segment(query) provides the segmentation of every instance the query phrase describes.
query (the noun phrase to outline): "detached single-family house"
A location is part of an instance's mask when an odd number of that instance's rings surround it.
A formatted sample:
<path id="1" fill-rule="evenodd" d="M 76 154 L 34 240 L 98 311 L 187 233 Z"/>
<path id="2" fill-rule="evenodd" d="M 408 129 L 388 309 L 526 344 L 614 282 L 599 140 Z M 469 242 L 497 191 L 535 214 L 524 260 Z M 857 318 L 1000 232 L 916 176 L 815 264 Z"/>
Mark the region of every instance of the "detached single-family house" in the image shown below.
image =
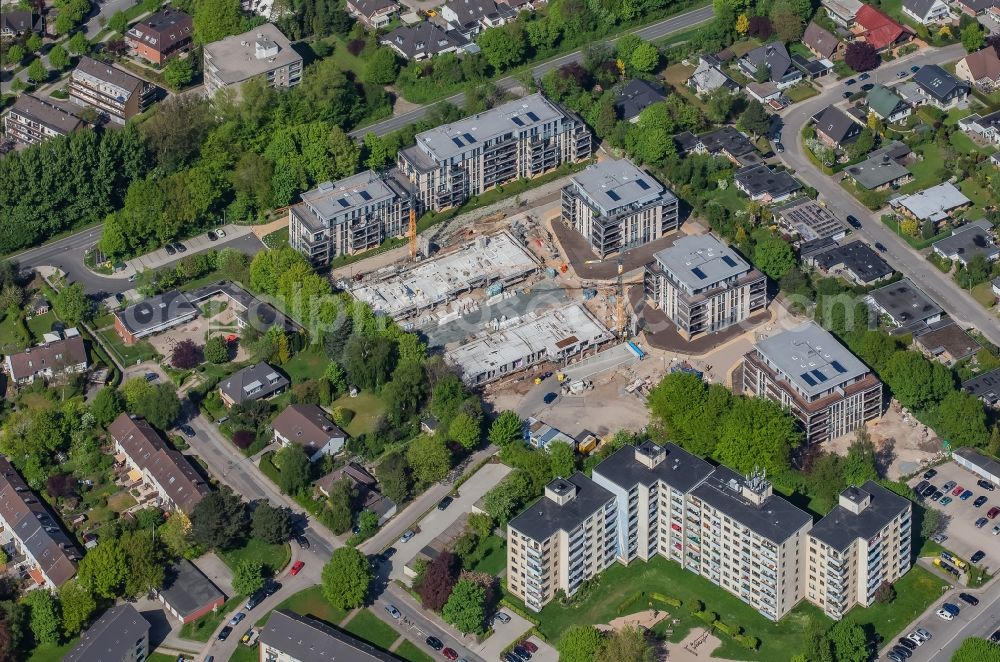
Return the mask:
<path id="1" fill-rule="evenodd" d="M 905 215 L 920 221 L 929 220 L 936 223 L 946 220 L 956 212 L 966 208 L 972 204 L 970 199 L 965 196 L 959 189 L 949 182 L 945 182 L 918 192 L 893 198 L 889 202 L 892 207 Z"/>
<path id="2" fill-rule="evenodd" d="M 855 24 L 853 30 L 857 38 L 871 45 L 878 51 L 891 49 L 908 41 L 912 38 L 913 34 L 911 30 L 897 22 L 884 13 L 870 5 L 863 4 L 855 16 Z"/>
<path id="3" fill-rule="evenodd" d="M 851 116 L 835 106 L 830 105 L 818 114 L 815 119 L 815 126 L 816 134 L 820 141 L 832 148 L 841 148 L 856 140 L 863 129 Z"/>
<path id="4" fill-rule="evenodd" d="M 959 79 L 967 82 L 986 92 L 990 92 L 1000 86 L 1000 58 L 992 46 L 988 46 L 980 50 L 969 54 L 957 62 L 954 75 Z"/>
<path id="5" fill-rule="evenodd" d="M 315 481 L 313 485 L 317 491 L 325 496 L 329 497 L 333 484 L 341 480 L 347 480 L 356 492 L 362 509 L 370 510 L 379 516 L 380 525 L 393 516 L 397 509 L 397 504 L 379 491 L 377 479 L 361 465 L 350 461 L 347 465 L 335 470 Z"/>
<path id="6" fill-rule="evenodd" d="M 756 149 L 753 144 L 745 134 L 731 126 L 726 126 L 699 136 L 695 136 L 687 132 L 680 134 L 674 138 L 681 142 L 690 145 L 685 151 L 690 151 L 694 153 L 725 157 L 736 165 L 747 165 L 760 162 Z"/>
<path id="7" fill-rule="evenodd" d="M 914 335 L 914 343 L 925 355 L 950 367 L 959 361 L 973 356 L 981 349 L 981 345 L 951 319 L 945 319 L 928 326 L 928 331 Z"/>
<path id="8" fill-rule="evenodd" d="M 724 88 L 734 93 L 740 89 L 740 85 L 721 70 L 721 61 L 713 55 L 704 55 L 699 58 L 698 66 L 687 81 L 688 86 L 693 88 L 698 95 L 707 95 L 720 88 Z"/>
<path id="9" fill-rule="evenodd" d="M 506 4 L 497 5 L 493 0 L 452 0 L 441 8 L 441 18 L 445 20 L 450 28 L 470 40 L 486 29 L 506 24 L 516 18 L 516 11 Z"/>
<path id="10" fill-rule="evenodd" d="M 959 120 L 958 125 L 960 129 L 968 133 L 977 135 L 995 145 L 1000 145 L 1000 110 L 984 116 L 975 113 L 967 116 Z M 991 162 L 995 160 L 991 155 Z M 1000 165 L 1000 162 L 995 162 L 996 165 Z"/>
<path id="11" fill-rule="evenodd" d="M 615 110 L 619 118 L 631 122 L 637 122 L 640 114 L 645 108 L 666 98 L 667 93 L 664 87 L 658 83 L 650 82 L 640 79 L 633 79 L 623 86 L 618 87 L 615 91 Z"/>
<path id="12" fill-rule="evenodd" d="M 891 89 L 880 84 L 876 84 L 867 95 L 866 101 L 869 111 L 873 113 L 882 121 L 890 124 L 900 122 L 912 114 L 912 107 Z"/>
<path id="13" fill-rule="evenodd" d="M 768 166 L 762 163 L 755 165 L 750 165 L 735 172 L 734 179 L 737 188 L 753 200 L 765 204 L 771 204 L 784 201 L 792 197 L 794 193 L 801 189 L 801 184 L 786 171 L 774 171 Z"/>
<path id="14" fill-rule="evenodd" d="M 312 463 L 324 456 L 333 456 L 340 452 L 347 440 L 347 435 L 331 421 L 323 409 L 313 404 L 293 404 L 286 407 L 271 423 L 274 434 L 274 440 L 285 446 L 300 445 L 304 450 Z"/>
<path id="15" fill-rule="evenodd" d="M 135 55 L 157 65 L 162 64 L 172 57 L 190 49 L 193 42 L 194 30 L 192 17 L 185 13 L 175 9 L 167 8 L 138 22 L 130 28 L 124 36 L 127 43 Z"/>
<path id="16" fill-rule="evenodd" d="M 416 24 L 398 27 L 381 38 L 380 43 L 389 46 L 407 60 L 421 61 L 443 53 L 456 52 L 464 49 L 468 45 L 468 41 L 459 34 L 453 31 L 446 31 L 435 23 L 428 21 L 422 21 Z"/>
<path id="17" fill-rule="evenodd" d="M 821 6 L 825 9 L 827 14 L 834 24 L 844 28 L 851 28 L 854 24 L 856 15 L 864 4 L 858 0 L 821 0 Z"/>
<path id="18" fill-rule="evenodd" d="M 912 80 L 918 87 L 925 102 L 941 110 L 949 110 L 965 104 L 970 90 L 969 85 L 953 76 L 938 65 L 924 65 L 912 76 Z"/>
<path id="19" fill-rule="evenodd" d="M 30 33 L 44 34 L 44 19 L 41 15 L 37 15 L 30 11 L 24 10 L 12 10 L 13 4 L 6 7 L 0 14 L 0 38 L 11 38 Z"/>
<path id="20" fill-rule="evenodd" d="M 981 255 L 989 262 L 997 260 L 1000 255 L 1000 247 L 995 242 L 989 231 L 991 226 L 988 221 L 983 220 L 967 224 L 955 229 L 952 235 L 934 243 L 933 248 L 934 252 L 944 258 L 961 264 L 967 267 L 970 261 L 977 255 Z"/>
<path id="21" fill-rule="evenodd" d="M 896 282 L 871 291 L 865 299 L 870 308 L 880 316 L 884 316 L 895 326 L 905 329 L 919 331 L 940 320 L 943 313 L 942 308 L 907 277 Z"/>
<path id="22" fill-rule="evenodd" d="M 369 29 L 377 29 L 386 27 L 391 21 L 394 14 L 399 11 L 400 5 L 393 0 L 346 0 L 346 10 Z"/>
<path id="23" fill-rule="evenodd" d="M 854 241 L 841 245 L 834 245 L 813 254 L 803 260 L 807 264 L 814 267 L 827 275 L 842 276 L 858 285 L 869 285 L 888 278 L 894 273 L 893 269 L 868 245 L 860 241 Z"/>
<path id="24" fill-rule="evenodd" d="M 761 46 L 746 53 L 738 62 L 738 66 L 750 77 L 756 79 L 759 71 L 764 70 L 768 73 L 766 80 L 776 83 L 779 89 L 787 88 L 802 80 L 802 73 L 792 65 L 792 60 L 784 44 L 780 42 L 773 42 Z"/>
<path id="25" fill-rule="evenodd" d="M 967 15 L 974 17 L 985 13 L 997 7 L 1000 2 L 997 0 L 953 0 L 954 6 Z"/>
<path id="26" fill-rule="evenodd" d="M 547 450 L 550 444 L 554 442 L 560 442 L 568 444 L 572 448 L 576 449 L 576 440 L 558 429 L 544 422 L 533 417 L 529 417 L 524 424 L 524 436 L 526 441 L 535 448 Z"/>
<path id="27" fill-rule="evenodd" d="M 223 404 L 228 408 L 248 401 L 272 398 L 284 391 L 290 384 L 289 380 L 266 362 L 262 362 L 245 368 L 224 379 L 219 386 L 219 391 Z"/>
<path id="28" fill-rule="evenodd" d="M 860 188 L 866 190 L 884 190 L 902 185 L 912 180 L 912 173 L 898 161 L 910 153 L 909 147 L 900 142 L 894 141 L 891 143 L 870 153 L 869 157 L 861 162 L 847 167 L 844 171 L 845 177 L 850 179 Z"/>
<path id="29" fill-rule="evenodd" d="M 901 10 L 903 14 L 923 25 L 927 25 L 935 23 L 949 22 L 954 18 L 951 13 L 949 5 L 943 0 L 902 0 Z"/>
<path id="30" fill-rule="evenodd" d="M 816 57 L 834 60 L 842 59 L 847 45 L 833 34 L 815 22 L 810 22 L 805 31 L 801 40 L 802 44 Z"/>
<path id="31" fill-rule="evenodd" d="M 88 362 L 84 342 L 76 328 L 65 329 L 64 337 L 48 341 L 20 352 L 6 355 L 3 362 L 4 370 L 15 386 L 24 386 L 32 383 L 37 379 L 51 379 L 58 376 L 87 372 Z"/>
<path id="32" fill-rule="evenodd" d="M 780 102 L 781 92 L 778 87 L 774 82 L 769 81 L 764 83 L 752 82 L 747 83 L 746 88 L 747 95 L 751 98 L 765 105 L 777 104 L 780 109 Z"/>

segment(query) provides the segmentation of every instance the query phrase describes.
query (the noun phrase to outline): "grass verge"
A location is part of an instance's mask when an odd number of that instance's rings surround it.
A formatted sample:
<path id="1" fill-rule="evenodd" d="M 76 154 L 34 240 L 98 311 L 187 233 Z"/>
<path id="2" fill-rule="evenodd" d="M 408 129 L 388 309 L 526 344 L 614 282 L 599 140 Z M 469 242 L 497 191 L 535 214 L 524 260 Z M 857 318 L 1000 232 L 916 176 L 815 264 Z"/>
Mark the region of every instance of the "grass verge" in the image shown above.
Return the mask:
<path id="1" fill-rule="evenodd" d="M 221 609 L 216 612 L 207 614 L 182 626 L 180 633 L 181 638 L 193 641 L 208 642 L 211 637 L 223 620 L 241 604 L 243 597 L 235 597 L 228 600 Z"/>

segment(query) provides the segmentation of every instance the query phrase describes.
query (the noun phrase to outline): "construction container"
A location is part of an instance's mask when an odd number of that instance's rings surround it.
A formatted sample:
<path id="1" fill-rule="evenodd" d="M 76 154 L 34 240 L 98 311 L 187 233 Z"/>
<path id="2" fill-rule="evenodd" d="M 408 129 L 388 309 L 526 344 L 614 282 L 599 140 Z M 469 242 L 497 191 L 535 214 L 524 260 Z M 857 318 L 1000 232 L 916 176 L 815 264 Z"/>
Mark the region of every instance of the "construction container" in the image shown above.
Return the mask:
<path id="1" fill-rule="evenodd" d="M 486 296 L 495 296 L 499 294 L 503 291 L 503 283 L 497 282 L 488 286 L 485 290 Z"/>
<path id="2" fill-rule="evenodd" d="M 557 277 L 557 272 L 555 268 L 549 267 L 547 267 L 545 271 L 547 276 L 553 278 Z"/>

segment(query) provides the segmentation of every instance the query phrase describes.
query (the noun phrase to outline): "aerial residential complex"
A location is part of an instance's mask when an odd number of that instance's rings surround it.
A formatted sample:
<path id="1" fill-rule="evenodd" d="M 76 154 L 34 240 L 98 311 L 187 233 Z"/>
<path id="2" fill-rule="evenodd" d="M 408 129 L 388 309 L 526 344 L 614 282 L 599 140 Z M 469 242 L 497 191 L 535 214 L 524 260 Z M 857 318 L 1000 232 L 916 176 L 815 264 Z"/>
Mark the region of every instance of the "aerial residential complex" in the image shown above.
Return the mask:
<path id="1" fill-rule="evenodd" d="M 531 609 L 538 612 L 560 590 L 571 596 L 583 581 L 606 569 L 615 559 L 625 565 L 637 559 L 646 561 L 659 554 L 731 592 L 773 621 L 784 617 L 803 597 L 821 606 L 831 618 L 839 618 L 854 604 L 870 605 L 878 584 L 895 581 L 909 569 L 910 539 L 910 502 L 869 481 L 864 486 L 845 489 L 837 508 L 814 525 L 811 515 L 776 494 L 762 474 L 743 476 L 724 466 L 714 466 L 671 443 L 661 446 L 650 441 L 621 449 L 594 468 L 592 480 L 581 474 L 551 482 L 541 498 L 508 523 L 508 588 Z"/>
<path id="2" fill-rule="evenodd" d="M 438 211 L 461 204 L 470 198 L 503 183 L 521 178 L 533 178 L 564 163 L 588 159 L 591 154 L 591 134 L 582 120 L 556 105 L 541 94 L 537 93 L 455 122 L 417 134 L 416 145 L 400 150 L 398 154 L 398 166 L 415 186 L 422 208 Z"/>
<path id="3" fill-rule="evenodd" d="M 682 237 L 671 246 L 656 253 L 653 261 L 646 266 L 644 284 L 646 296 L 673 321 L 680 335 L 689 340 L 700 335 L 724 329 L 746 319 L 767 305 L 766 276 L 752 267 L 738 254 L 712 234 Z"/>
<path id="4" fill-rule="evenodd" d="M 867 421 L 880 417 L 882 412 L 882 383 L 868 367 L 815 322 L 810 321 L 760 341 L 743 358 L 742 391 L 749 394 L 773 400 L 788 408 L 800 423 L 807 443 L 824 442 L 855 431 Z"/>
<path id="5" fill-rule="evenodd" d="M 21 94 L 4 118 L 4 130 L 7 136 L 15 141 L 25 145 L 37 144 L 58 136 L 64 136 L 73 131 L 88 127 L 84 120 L 60 106 L 29 94 Z"/>
<path id="6" fill-rule="evenodd" d="M 616 160 L 608 159 L 587 167 L 583 172 L 573 176 L 567 186 L 562 189 L 562 220 L 585 238 L 600 257 L 653 241 L 677 229 L 678 225 L 678 201 L 676 196 L 651 176 L 626 159 Z"/>
<path id="7" fill-rule="evenodd" d="M 68 87 L 71 100 L 75 103 L 95 109 L 115 122 L 121 124 L 147 109 L 155 99 L 157 91 L 156 86 L 111 65 L 83 56 L 71 75 Z"/>
<path id="8" fill-rule="evenodd" d="M 408 231 L 409 214 L 414 202 L 410 186 L 397 170 L 381 174 L 368 170 L 335 182 L 326 182 L 301 195 L 302 202 L 289 208 L 289 241 L 291 246 L 303 254 L 316 266 L 325 266 L 338 256 L 355 254 L 377 246 L 387 238 L 402 236 Z"/>
<path id="9" fill-rule="evenodd" d="M 231 36 L 204 46 L 204 76 L 206 93 L 209 97 L 224 88 L 233 88 L 239 97 L 239 84 L 258 76 L 265 76 L 269 87 L 278 88 L 289 88 L 298 85 L 301 80 L 303 59 L 292 47 L 290 42 L 273 24 L 267 23 L 245 33 Z"/>

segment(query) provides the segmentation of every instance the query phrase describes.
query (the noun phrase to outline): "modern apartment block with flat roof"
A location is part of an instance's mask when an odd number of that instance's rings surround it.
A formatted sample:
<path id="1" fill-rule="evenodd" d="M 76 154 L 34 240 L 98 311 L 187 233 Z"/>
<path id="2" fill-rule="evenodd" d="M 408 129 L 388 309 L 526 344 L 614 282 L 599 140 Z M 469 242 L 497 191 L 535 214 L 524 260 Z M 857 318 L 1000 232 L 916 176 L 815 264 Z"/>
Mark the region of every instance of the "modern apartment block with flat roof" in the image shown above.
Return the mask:
<path id="1" fill-rule="evenodd" d="M 617 556 L 617 515 L 616 500 L 612 493 L 578 471 L 571 477 L 555 479 L 547 485 L 543 496 L 510 521 L 507 528 L 508 543 L 507 566 L 508 589 L 531 610 L 538 611 L 561 590 L 568 596 L 573 595 L 582 583 L 609 567 Z"/>
<path id="2" fill-rule="evenodd" d="M 726 328 L 744 320 L 767 306 L 767 291 L 766 276 L 752 267 L 738 254 L 712 234 L 682 237 L 671 246 L 656 253 L 653 261 L 646 266 L 644 280 L 645 295 L 673 322 L 682 337 L 689 339 Z"/>
<path id="3" fill-rule="evenodd" d="M 238 97 L 240 84 L 259 75 L 265 77 L 269 87 L 280 89 L 298 85 L 301 80 L 303 59 L 291 46 L 290 42 L 274 24 L 266 23 L 244 33 L 231 36 L 204 46 L 204 76 L 206 93 L 210 96 L 222 88 L 234 87 Z"/>
<path id="4" fill-rule="evenodd" d="M 867 421 L 880 417 L 882 412 L 882 383 L 866 365 L 815 322 L 810 321 L 760 341 L 742 359 L 742 389 L 745 393 L 773 400 L 790 409 L 803 429 L 807 443 L 824 442 L 855 431 Z"/>
<path id="5" fill-rule="evenodd" d="M 302 194 L 302 202 L 289 208 L 289 244 L 304 255 L 316 266 L 325 266 L 338 256 L 355 254 L 376 247 L 386 239 L 405 235 L 408 229 L 409 212 L 414 202 L 409 182 L 396 169 L 380 174 L 368 170 L 338 181 L 321 183 L 317 188 Z"/>
<path id="6" fill-rule="evenodd" d="M 808 536 L 807 599 L 822 608 L 830 618 L 839 619 L 856 604 L 866 607 L 872 604 L 879 586 L 896 581 L 910 569 L 912 502 L 871 481 L 859 487 L 850 486 L 840 494 L 839 505 L 813 526 Z"/>
<path id="7" fill-rule="evenodd" d="M 415 186 L 422 208 L 438 211 L 461 204 L 471 197 L 509 181 L 535 177 L 565 163 L 588 159 L 591 154 L 591 135 L 584 121 L 550 101 L 539 92 L 461 120 L 417 134 L 415 145 L 398 151 L 398 166 Z"/>
<path id="8" fill-rule="evenodd" d="M 71 75 L 68 87 L 70 98 L 74 103 L 93 108 L 113 121 L 120 124 L 146 110 L 155 100 L 157 90 L 156 86 L 106 63 L 101 62 L 83 55 Z"/>
<path id="9" fill-rule="evenodd" d="M 600 257 L 656 240 L 678 228 L 678 201 L 675 195 L 654 178 L 626 159 L 608 159 L 587 167 L 584 171 L 573 176 L 567 186 L 562 189 L 562 221 L 584 236 Z"/>

